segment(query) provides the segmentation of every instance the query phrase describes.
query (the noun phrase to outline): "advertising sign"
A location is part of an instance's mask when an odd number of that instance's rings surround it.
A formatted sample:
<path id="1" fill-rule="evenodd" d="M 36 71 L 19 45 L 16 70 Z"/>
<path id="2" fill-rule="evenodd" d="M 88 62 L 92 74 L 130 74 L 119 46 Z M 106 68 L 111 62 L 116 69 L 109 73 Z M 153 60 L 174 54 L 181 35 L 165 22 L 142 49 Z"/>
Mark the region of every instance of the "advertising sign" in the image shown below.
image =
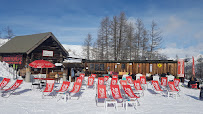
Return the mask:
<path id="1" fill-rule="evenodd" d="M 179 59 L 178 62 L 178 77 L 184 77 L 184 59 Z"/>
<path id="2" fill-rule="evenodd" d="M 4 61 L 9 64 L 22 64 L 22 60 L 23 56 L 21 55 L 5 55 L 7 56 L 3 56 L 2 61 Z"/>
<path id="3" fill-rule="evenodd" d="M 54 54 L 53 51 L 43 50 L 43 51 L 42 55 L 48 57 L 53 57 Z"/>

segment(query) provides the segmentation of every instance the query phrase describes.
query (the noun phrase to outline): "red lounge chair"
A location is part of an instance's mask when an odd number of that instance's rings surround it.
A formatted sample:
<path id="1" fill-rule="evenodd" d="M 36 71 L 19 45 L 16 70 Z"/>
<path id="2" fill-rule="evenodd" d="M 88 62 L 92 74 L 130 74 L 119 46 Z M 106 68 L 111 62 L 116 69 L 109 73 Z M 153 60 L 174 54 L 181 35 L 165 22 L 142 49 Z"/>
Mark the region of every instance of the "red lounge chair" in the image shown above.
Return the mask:
<path id="1" fill-rule="evenodd" d="M 4 78 L 0 84 L 0 90 L 4 88 L 9 82 L 11 80 L 8 78 Z"/>
<path id="2" fill-rule="evenodd" d="M 99 85 L 98 84 L 95 98 L 96 104 L 97 107 L 98 105 L 97 106 L 98 103 L 99 98 L 100 99 L 104 99 L 104 103 L 106 104 L 107 95 L 106 92 L 106 85 Z M 106 105 L 104 105 L 104 108 L 106 108 Z"/>
<path id="3" fill-rule="evenodd" d="M 67 94 L 66 93 L 69 87 L 70 83 L 71 82 L 65 81 L 64 80 L 61 86 L 60 90 L 56 91 L 58 94 L 59 99 L 58 99 L 59 101 L 60 97 L 61 99 L 64 94 L 64 99 L 66 102 Z"/>
<path id="4" fill-rule="evenodd" d="M 112 78 L 111 80 L 111 84 L 109 85 L 116 85 L 118 81 L 118 78 Z"/>
<path id="5" fill-rule="evenodd" d="M 168 82 L 168 84 L 169 88 L 167 92 L 168 92 L 168 98 L 171 94 L 174 98 L 174 94 L 176 99 L 177 99 L 177 95 L 181 96 L 179 95 L 179 91 L 175 86 L 174 82 Z"/>
<path id="6" fill-rule="evenodd" d="M 23 80 L 16 80 L 16 81 L 12 86 L 7 89 L 2 89 L 2 97 L 5 97 L 7 95 L 8 98 L 12 93 L 14 93 L 15 90 L 22 84 Z"/>
<path id="7" fill-rule="evenodd" d="M 153 89 L 156 93 L 164 94 L 163 93 L 163 91 L 160 87 L 158 81 L 152 81 Z"/>
<path id="8" fill-rule="evenodd" d="M 92 77 L 96 78 L 96 74 L 91 74 L 91 78 Z"/>
<path id="9" fill-rule="evenodd" d="M 92 86 L 94 90 L 94 80 L 95 78 L 91 76 L 92 77 L 88 77 L 88 83 L 86 88 L 90 87 L 91 86 Z"/>
<path id="10" fill-rule="evenodd" d="M 83 77 L 84 79 L 85 75 L 84 72 L 83 74 L 82 72 L 79 77 Z"/>
<path id="11" fill-rule="evenodd" d="M 167 77 L 161 77 L 161 84 L 162 88 L 166 89 L 167 87 Z"/>
<path id="12" fill-rule="evenodd" d="M 73 88 L 70 92 L 69 90 L 69 98 L 72 99 L 70 98 L 74 96 L 78 93 L 79 93 L 78 100 L 81 96 L 81 89 L 82 83 L 75 82 L 73 86 Z"/>
<path id="13" fill-rule="evenodd" d="M 129 84 L 133 84 L 133 81 L 131 76 L 127 76 L 126 79 L 127 80 Z"/>
<path id="14" fill-rule="evenodd" d="M 125 80 L 120 80 L 120 82 L 121 86 L 126 85 L 127 85 L 127 81 Z"/>
<path id="15" fill-rule="evenodd" d="M 180 79 L 176 79 L 175 77 L 174 81 L 175 87 L 180 91 L 179 85 L 180 81 Z"/>
<path id="16" fill-rule="evenodd" d="M 77 77 L 76 82 L 78 83 L 82 83 L 83 79 L 83 77 Z"/>
<path id="17" fill-rule="evenodd" d="M 108 82 L 109 76 L 104 76 L 104 81 L 106 85 L 109 85 L 109 80 Z"/>
<path id="18" fill-rule="evenodd" d="M 112 75 L 112 78 L 118 78 L 118 75 Z"/>
<path id="19" fill-rule="evenodd" d="M 121 84 L 120 89 L 123 96 L 125 93 L 123 89 L 123 85 L 127 85 L 127 80 L 120 80 L 120 86 Z M 121 89 L 121 87 L 122 87 L 122 88 Z"/>
<path id="20" fill-rule="evenodd" d="M 140 76 L 140 83 L 142 87 L 143 85 L 144 90 L 147 89 L 146 76 L 142 75 L 144 76 Z"/>
<path id="21" fill-rule="evenodd" d="M 104 81 L 107 82 L 109 78 L 109 76 L 104 76 Z"/>
<path id="22" fill-rule="evenodd" d="M 104 85 L 104 77 L 98 77 L 98 85 Z"/>
<path id="23" fill-rule="evenodd" d="M 136 91 L 135 92 L 143 96 L 144 96 L 144 91 L 141 86 L 140 81 L 141 80 L 135 80 L 134 82 L 134 86 Z"/>
<path id="24" fill-rule="evenodd" d="M 47 80 L 46 82 L 46 86 L 43 92 L 42 93 L 42 98 L 46 97 L 44 96 L 49 96 L 53 90 L 54 86 L 54 82 L 56 81 L 52 80 Z M 49 94 L 44 94 L 47 93 Z M 53 95 L 52 96 L 53 98 Z"/>
<path id="25" fill-rule="evenodd" d="M 129 98 L 130 99 L 126 101 L 126 111 L 129 103 L 133 104 L 134 108 L 138 107 L 137 106 L 137 104 L 139 104 L 138 98 L 141 98 L 137 96 L 136 96 L 133 91 L 130 85 L 123 85 L 123 88 L 126 94 L 127 94 Z"/>
<path id="26" fill-rule="evenodd" d="M 119 85 L 116 84 L 116 85 L 110 85 L 112 95 L 113 99 L 115 99 L 115 101 L 112 100 L 112 102 L 111 101 L 106 101 L 106 108 L 109 103 L 113 103 L 115 107 L 118 111 L 117 104 L 120 99 L 122 104 L 122 108 L 124 106 L 123 98 L 120 91 Z M 116 101 L 116 102 L 115 101 Z"/>
<path id="27" fill-rule="evenodd" d="M 82 81 L 84 81 L 85 73 L 81 73 L 79 77 L 82 77 Z"/>

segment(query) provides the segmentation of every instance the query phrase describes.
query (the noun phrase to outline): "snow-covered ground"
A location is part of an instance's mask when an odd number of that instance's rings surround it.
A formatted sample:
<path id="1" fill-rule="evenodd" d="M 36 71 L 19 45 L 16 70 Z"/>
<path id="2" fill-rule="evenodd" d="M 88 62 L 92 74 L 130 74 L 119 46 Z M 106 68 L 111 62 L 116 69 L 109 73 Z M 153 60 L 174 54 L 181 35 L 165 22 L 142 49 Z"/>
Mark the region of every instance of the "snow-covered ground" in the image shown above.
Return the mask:
<path id="1" fill-rule="evenodd" d="M 45 114 L 53 114 L 78 113 L 97 114 L 110 113 L 108 114 L 117 113 L 141 113 L 168 114 L 180 113 L 181 114 L 191 113 L 196 114 L 203 114 L 203 101 L 199 101 L 199 97 L 200 89 L 191 89 L 179 86 L 181 90 L 180 95 L 177 99 L 170 97 L 168 98 L 164 96 L 154 93 L 150 84 L 147 90 L 145 90 L 144 96 L 139 99 L 140 105 L 135 110 L 133 107 L 129 107 L 127 112 L 120 104 L 117 112 L 114 107 L 108 107 L 107 112 L 104 108 L 104 103 L 100 103 L 96 107 L 95 98 L 96 90 L 90 88 L 86 89 L 84 84 L 82 90 L 82 97 L 78 100 L 74 99 L 68 99 L 66 103 L 63 99 L 58 101 L 57 102 L 57 98 L 47 97 L 44 99 L 42 99 L 42 93 L 40 90 L 31 88 L 31 83 L 25 82 L 25 80 L 18 90 L 14 94 L 7 98 L 0 97 L 0 113 L 5 114 L 36 114 L 40 113 Z M 12 80 L 8 86 L 14 82 Z M 59 87 L 60 87 L 60 84 L 55 84 Z M 73 84 L 71 83 L 70 90 Z M 0 80 L 2 80 L 2 77 L 0 77 Z"/>

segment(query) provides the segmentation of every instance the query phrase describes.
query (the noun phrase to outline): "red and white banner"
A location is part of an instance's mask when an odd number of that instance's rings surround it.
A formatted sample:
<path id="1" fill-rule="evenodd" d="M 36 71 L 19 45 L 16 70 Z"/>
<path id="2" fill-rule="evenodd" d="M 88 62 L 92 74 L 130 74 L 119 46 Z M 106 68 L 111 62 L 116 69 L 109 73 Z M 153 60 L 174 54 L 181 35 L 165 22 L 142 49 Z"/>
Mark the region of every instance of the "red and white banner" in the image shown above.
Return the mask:
<path id="1" fill-rule="evenodd" d="M 195 75 L 195 68 L 194 57 L 192 57 L 193 61 L 192 69 L 193 73 L 194 77 Z"/>
<path id="2" fill-rule="evenodd" d="M 179 59 L 178 62 L 178 77 L 184 77 L 184 59 Z"/>

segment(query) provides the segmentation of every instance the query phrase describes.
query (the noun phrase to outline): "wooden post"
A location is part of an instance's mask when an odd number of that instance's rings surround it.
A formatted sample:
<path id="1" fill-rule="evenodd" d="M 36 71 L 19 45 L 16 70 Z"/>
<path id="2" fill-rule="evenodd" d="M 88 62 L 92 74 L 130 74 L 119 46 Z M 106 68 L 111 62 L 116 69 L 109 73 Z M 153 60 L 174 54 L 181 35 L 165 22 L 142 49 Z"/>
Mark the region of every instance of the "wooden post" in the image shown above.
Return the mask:
<path id="1" fill-rule="evenodd" d="M 26 82 L 30 82 L 31 80 L 31 68 L 29 66 L 29 56 L 27 54 L 26 59 L 26 75 L 25 80 Z"/>

